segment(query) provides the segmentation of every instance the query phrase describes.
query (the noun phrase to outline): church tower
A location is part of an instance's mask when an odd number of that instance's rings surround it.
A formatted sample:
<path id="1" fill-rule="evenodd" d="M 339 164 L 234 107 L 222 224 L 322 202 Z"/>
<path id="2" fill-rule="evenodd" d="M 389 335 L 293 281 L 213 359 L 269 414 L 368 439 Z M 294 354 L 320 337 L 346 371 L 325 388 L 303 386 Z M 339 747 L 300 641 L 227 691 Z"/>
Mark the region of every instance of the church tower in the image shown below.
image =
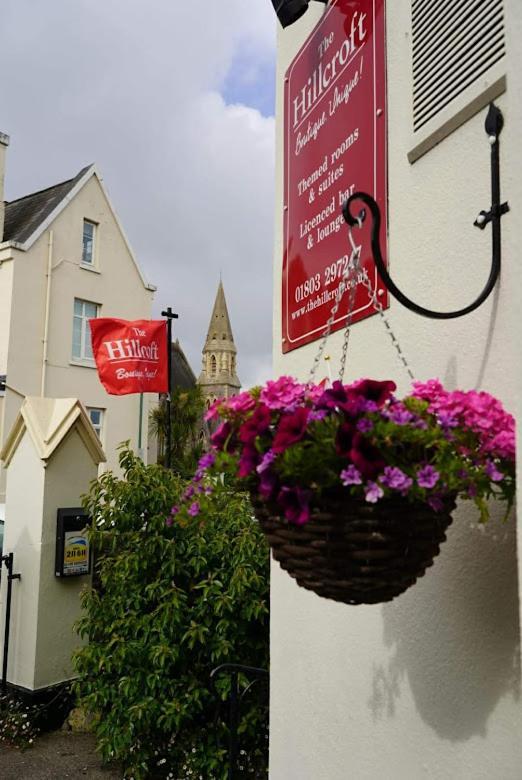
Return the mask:
<path id="1" fill-rule="evenodd" d="M 213 310 L 203 351 L 202 371 L 198 380 L 208 408 L 216 399 L 223 397 L 227 398 L 238 393 L 241 387 L 236 371 L 236 351 L 222 283 L 220 279 Z"/>

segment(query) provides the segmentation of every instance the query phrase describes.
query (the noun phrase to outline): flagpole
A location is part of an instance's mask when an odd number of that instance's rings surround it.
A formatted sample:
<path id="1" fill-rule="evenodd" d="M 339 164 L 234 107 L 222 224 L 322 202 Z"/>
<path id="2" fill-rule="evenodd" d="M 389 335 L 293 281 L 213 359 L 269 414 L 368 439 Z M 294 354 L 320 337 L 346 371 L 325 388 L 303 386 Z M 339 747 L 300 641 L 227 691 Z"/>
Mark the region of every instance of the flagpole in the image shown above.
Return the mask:
<path id="1" fill-rule="evenodd" d="M 140 393 L 139 406 L 139 416 L 138 439 L 138 454 L 140 458 L 144 461 L 144 456 L 142 444 L 142 433 L 143 411 L 143 393 Z"/>
<path id="2" fill-rule="evenodd" d="M 167 412 L 167 440 L 165 464 L 167 468 L 171 469 L 172 424 L 171 426 L 171 404 L 172 382 L 172 354 L 171 350 L 172 334 L 172 319 L 177 319 L 178 315 L 173 312 L 170 306 L 166 310 L 161 312 L 161 316 L 167 318 L 167 354 L 168 376 Z"/>

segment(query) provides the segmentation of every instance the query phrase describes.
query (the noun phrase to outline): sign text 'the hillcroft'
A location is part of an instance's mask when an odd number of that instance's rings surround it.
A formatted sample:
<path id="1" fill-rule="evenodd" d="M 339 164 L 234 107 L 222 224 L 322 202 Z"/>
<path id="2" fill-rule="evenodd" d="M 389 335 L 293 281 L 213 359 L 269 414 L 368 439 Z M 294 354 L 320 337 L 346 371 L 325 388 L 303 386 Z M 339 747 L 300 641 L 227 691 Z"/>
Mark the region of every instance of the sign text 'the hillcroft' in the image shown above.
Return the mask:
<path id="1" fill-rule="evenodd" d="M 285 74 L 284 191 L 284 243 L 282 277 L 282 351 L 287 352 L 322 337 L 335 303 L 339 303 L 332 326 L 333 332 L 345 326 L 348 315 L 348 304 L 354 301 L 350 321 L 355 322 L 376 313 L 372 293 L 384 308 L 388 303 L 387 293 L 379 281 L 370 247 L 370 219 L 353 233 L 359 249 L 355 254 L 349 243 L 341 208 L 347 198 L 358 191 L 367 192 L 376 199 L 381 209 L 383 230 L 381 245 L 386 260 L 386 105 L 385 80 L 385 0 L 331 0 L 325 12 Z M 366 285 L 369 280 L 372 292 L 370 296 Z"/>
<path id="2" fill-rule="evenodd" d="M 317 100 L 329 86 L 332 80 L 336 78 L 338 68 L 341 69 L 347 62 L 349 58 L 364 42 L 367 35 L 367 31 L 364 24 L 367 14 L 357 10 L 352 16 L 350 34 L 342 43 L 331 58 L 324 65 L 323 57 L 330 47 L 334 39 L 334 32 L 320 42 L 318 48 L 320 61 L 303 87 L 300 94 L 294 98 L 293 103 L 294 110 L 293 117 L 294 128 L 306 116 Z"/>

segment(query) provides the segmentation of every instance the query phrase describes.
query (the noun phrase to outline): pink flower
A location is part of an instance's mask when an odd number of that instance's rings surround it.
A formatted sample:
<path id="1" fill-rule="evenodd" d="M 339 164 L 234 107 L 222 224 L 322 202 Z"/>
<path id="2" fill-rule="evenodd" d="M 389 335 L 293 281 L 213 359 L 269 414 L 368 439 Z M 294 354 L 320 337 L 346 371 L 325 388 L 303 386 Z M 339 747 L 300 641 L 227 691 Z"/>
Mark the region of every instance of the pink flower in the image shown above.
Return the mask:
<path id="1" fill-rule="evenodd" d="M 192 503 L 188 510 L 188 514 L 192 516 L 193 517 L 198 515 L 200 511 L 200 505 L 198 501 Z"/>
<path id="2" fill-rule="evenodd" d="M 237 414 L 251 410 L 256 406 L 256 401 L 247 390 L 227 399 L 223 404 L 224 408 Z"/>
<path id="3" fill-rule="evenodd" d="M 298 404 L 303 402 L 306 390 L 306 386 L 299 383 L 294 378 L 287 376 L 283 376 L 273 382 L 269 380 L 261 391 L 260 399 L 269 409 L 291 411 L 295 410 Z"/>
<path id="4" fill-rule="evenodd" d="M 442 394 L 446 392 L 439 379 L 431 379 L 425 382 L 415 381 L 412 384 L 414 389 L 413 396 L 424 400 L 431 401 L 435 400 Z"/>
<path id="5" fill-rule="evenodd" d="M 489 453 L 495 457 L 508 458 L 514 461 L 516 451 L 514 430 L 504 430 L 492 437 L 487 443 L 484 448 L 485 452 Z"/>
<path id="6" fill-rule="evenodd" d="M 211 405 L 205 414 L 204 419 L 208 421 L 215 419 L 219 416 L 220 413 L 221 399 L 218 399 Z"/>

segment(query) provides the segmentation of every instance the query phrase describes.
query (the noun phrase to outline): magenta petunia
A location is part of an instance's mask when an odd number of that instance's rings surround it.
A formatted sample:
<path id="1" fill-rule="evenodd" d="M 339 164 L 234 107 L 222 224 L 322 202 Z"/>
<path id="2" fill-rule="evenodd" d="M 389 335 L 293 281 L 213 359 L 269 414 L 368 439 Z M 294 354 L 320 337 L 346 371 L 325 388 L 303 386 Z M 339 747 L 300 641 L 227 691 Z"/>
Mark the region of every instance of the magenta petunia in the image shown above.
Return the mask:
<path id="1" fill-rule="evenodd" d="M 349 457 L 351 449 L 352 449 L 354 436 L 356 432 L 351 422 L 345 422 L 340 425 L 337 432 L 335 440 L 335 449 L 337 454 L 342 457 Z"/>
<path id="2" fill-rule="evenodd" d="M 305 436 L 307 429 L 307 424 L 310 411 L 308 408 L 300 407 L 295 412 L 288 414 L 282 416 L 273 441 L 272 450 L 276 453 L 280 453 L 284 451 L 293 444 L 299 442 Z"/>
<path id="3" fill-rule="evenodd" d="M 369 401 L 373 401 L 380 407 L 391 397 L 396 388 L 396 383 L 390 380 L 380 381 L 368 379 L 363 379 L 349 386 L 351 390 L 355 391 Z"/>
<path id="4" fill-rule="evenodd" d="M 239 439 L 244 443 L 251 444 L 255 440 L 257 436 L 261 435 L 269 429 L 271 421 L 271 416 L 269 408 L 266 405 L 262 404 L 257 407 L 253 413 L 241 426 L 239 432 Z"/>
<path id="5" fill-rule="evenodd" d="M 242 478 L 246 477 L 256 470 L 256 469 L 259 464 L 261 457 L 256 448 L 250 445 L 245 445 L 241 453 L 238 465 L 238 476 Z"/>
<path id="6" fill-rule="evenodd" d="M 286 519 L 290 522 L 297 525 L 303 525 L 309 520 L 310 514 L 309 501 L 310 491 L 304 490 L 300 488 L 291 488 L 283 486 L 277 497 L 278 504 L 283 508 Z"/>
<path id="7" fill-rule="evenodd" d="M 229 437 L 232 432 L 232 428 L 229 422 L 225 421 L 219 426 L 211 438 L 211 442 L 213 446 L 220 450 L 223 450 L 227 441 Z"/>
<path id="8" fill-rule="evenodd" d="M 197 516 L 200 512 L 200 506 L 199 502 L 195 501 L 191 505 L 187 510 L 189 515 L 194 516 L 192 517 Z"/>
<path id="9" fill-rule="evenodd" d="M 276 475 L 271 470 L 266 470 L 261 475 L 259 486 L 259 493 L 266 501 L 273 499 L 278 489 L 279 483 Z"/>
<path id="10" fill-rule="evenodd" d="M 352 462 L 359 470 L 365 479 L 373 479 L 383 468 L 385 464 L 380 451 L 374 446 L 370 442 L 363 434 L 356 432 L 354 435 L 351 448 L 349 453 L 349 457 Z"/>

